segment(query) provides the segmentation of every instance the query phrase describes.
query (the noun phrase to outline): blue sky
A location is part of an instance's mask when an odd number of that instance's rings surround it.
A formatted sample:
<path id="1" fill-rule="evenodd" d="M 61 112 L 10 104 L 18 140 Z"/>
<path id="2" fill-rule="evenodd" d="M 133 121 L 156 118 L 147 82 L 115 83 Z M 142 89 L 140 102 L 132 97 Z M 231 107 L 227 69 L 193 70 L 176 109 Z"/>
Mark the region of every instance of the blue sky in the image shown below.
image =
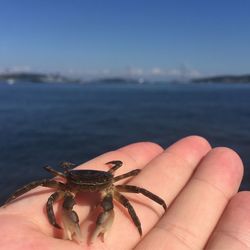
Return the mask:
<path id="1" fill-rule="evenodd" d="M 29 70 L 83 74 L 121 74 L 125 72 L 136 75 L 177 75 L 184 69 L 194 75 L 205 75 L 231 73 L 235 74 L 250 73 L 250 0 L 212 0 L 208 1 L 196 0 L 181 1 L 177 0 L 125 0 L 22 0 L 0 0 L 0 70 Z"/>

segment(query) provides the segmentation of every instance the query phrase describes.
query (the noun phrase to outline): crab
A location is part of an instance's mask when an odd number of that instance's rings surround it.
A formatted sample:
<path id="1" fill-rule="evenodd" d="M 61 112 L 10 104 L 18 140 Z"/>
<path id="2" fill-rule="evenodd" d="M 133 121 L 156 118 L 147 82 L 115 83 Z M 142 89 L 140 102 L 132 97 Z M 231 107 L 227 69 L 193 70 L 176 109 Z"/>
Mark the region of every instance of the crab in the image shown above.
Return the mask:
<path id="1" fill-rule="evenodd" d="M 59 165 L 64 168 L 64 172 L 59 172 L 47 165 L 43 168 L 55 176 L 64 180 L 63 182 L 53 179 L 45 179 L 31 182 L 15 191 L 5 203 L 4 206 L 6 206 L 17 198 L 30 190 L 40 186 L 57 189 L 48 199 L 46 206 L 47 215 L 50 224 L 59 229 L 63 228 L 57 223 L 52 205 L 57 201 L 63 199 L 61 211 L 63 227 L 65 231 L 66 238 L 72 240 L 74 236 L 78 242 L 82 242 L 82 236 L 79 223 L 79 219 L 77 213 L 73 210 L 73 206 L 76 204 L 75 199 L 76 194 L 82 192 L 100 192 L 102 198 L 100 202 L 102 210 L 96 220 L 96 226 L 91 238 L 91 243 L 97 236 L 104 236 L 114 221 L 113 198 L 126 208 L 139 232 L 140 236 L 142 236 L 142 230 L 141 223 L 133 207 L 127 198 L 119 192 L 139 193 L 147 197 L 162 206 L 166 212 L 167 207 L 165 201 L 161 198 L 153 193 L 143 188 L 137 186 L 124 184 L 122 185 L 114 185 L 116 182 L 126 178 L 138 175 L 141 170 L 139 169 L 135 169 L 124 174 L 116 176 L 114 176 L 115 171 L 123 165 L 122 161 L 118 160 L 114 160 L 104 164 L 111 166 L 108 171 L 90 170 L 74 170 L 75 164 L 68 162 L 63 162 Z"/>

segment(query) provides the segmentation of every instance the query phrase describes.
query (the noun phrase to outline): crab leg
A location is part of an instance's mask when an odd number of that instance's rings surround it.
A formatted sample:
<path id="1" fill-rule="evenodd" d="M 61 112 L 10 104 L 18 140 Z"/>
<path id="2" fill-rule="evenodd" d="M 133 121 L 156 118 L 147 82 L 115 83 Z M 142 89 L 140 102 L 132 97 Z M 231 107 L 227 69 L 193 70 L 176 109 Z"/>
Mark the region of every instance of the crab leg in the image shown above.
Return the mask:
<path id="1" fill-rule="evenodd" d="M 112 225 L 114 219 L 113 202 L 113 198 L 111 194 L 107 194 L 103 199 L 101 203 L 102 209 L 103 207 L 103 211 L 98 217 L 96 223 L 96 227 L 93 233 L 91 238 L 91 242 L 95 240 L 100 234 L 103 236 L 103 241 L 109 229 Z"/>
<path id="2" fill-rule="evenodd" d="M 74 204 L 75 206 L 75 202 L 74 195 L 71 193 L 66 193 L 65 195 L 63 204 L 62 209 L 62 219 L 65 231 L 68 239 L 72 240 L 72 236 L 75 234 L 77 240 L 80 242 L 82 241 L 82 235 L 80 230 L 79 219 L 77 214 L 73 209 Z"/>
<path id="3" fill-rule="evenodd" d="M 139 174 L 141 170 L 139 169 L 135 169 L 127 173 L 117 176 L 113 178 L 113 182 L 116 182 L 120 180 L 128 177 L 135 176 Z"/>
<path id="4" fill-rule="evenodd" d="M 15 191 L 12 195 L 4 204 L 4 206 L 8 205 L 8 203 L 9 203 L 25 193 L 39 186 L 54 188 L 58 188 L 60 189 L 64 188 L 64 184 L 60 182 L 58 182 L 54 180 L 42 179 L 44 180 L 34 181 L 22 187 Z"/>
<path id="5" fill-rule="evenodd" d="M 114 187 L 121 192 L 138 193 L 140 193 L 154 201 L 159 204 L 163 206 L 163 207 L 166 212 L 167 207 L 165 201 L 161 198 L 158 196 L 147 190 L 146 189 L 131 185 L 118 185 Z"/>
<path id="6" fill-rule="evenodd" d="M 61 228 L 56 221 L 55 215 L 54 213 L 53 206 L 54 202 L 60 200 L 62 197 L 63 199 L 64 192 L 62 191 L 58 191 L 54 193 L 49 197 L 49 198 L 47 202 L 46 207 L 48 217 L 50 224 L 51 224 L 55 227 L 61 229 Z"/>
<path id="7" fill-rule="evenodd" d="M 59 176 L 65 178 L 66 178 L 65 174 L 62 173 L 55 170 L 49 166 L 47 165 L 48 166 L 44 166 L 44 169 L 49 172 L 53 174 L 55 176 Z"/>
<path id="8" fill-rule="evenodd" d="M 122 161 L 116 160 L 115 161 L 111 161 L 104 164 L 108 165 L 112 165 L 112 166 L 109 170 L 108 172 L 112 174 L 114 172 L 123 165 Z"/>
<path id="9" fill-rule="evenodd" d="M 119 202 L 125 207 L 127 208 L 130 215 L 133 221 L 139 232 L 140 236 L 142 235 L 142 230 L 140 221 L 133 207 L 127 198 L 123 195 L 117 191 L 115 191 L 114 194 L 114 198 Z"/>

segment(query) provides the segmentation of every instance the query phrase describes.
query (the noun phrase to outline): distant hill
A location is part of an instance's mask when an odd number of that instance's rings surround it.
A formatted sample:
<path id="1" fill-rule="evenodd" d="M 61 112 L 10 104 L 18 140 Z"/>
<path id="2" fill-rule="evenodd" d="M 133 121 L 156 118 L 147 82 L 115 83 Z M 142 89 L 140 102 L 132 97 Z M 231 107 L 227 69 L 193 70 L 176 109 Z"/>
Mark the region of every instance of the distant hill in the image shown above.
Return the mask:
<path id="1" fill-rule="evenodd" d="M 192 79 L 191 81 L 195 83 L 250 83 L 250 74 L 245 74 L 247 75 L 242 75 L 238 76 L 234 75 L 226 75 L 220 76 L 208 77 Z"/>
<path id="2" fill-rule="evenodd" d="M 25 83 L 29 82 L 36 83 L 68 83 L 73 82 L 75 83 L 81 81 L 78 79 L 73 79 L 59 75 L 60 74 L 50 74 L 30 73 L 2 73 L 4 74 L 0 74 L 0 81 L 10 83 L 21 82 L 25 82 Z"/>

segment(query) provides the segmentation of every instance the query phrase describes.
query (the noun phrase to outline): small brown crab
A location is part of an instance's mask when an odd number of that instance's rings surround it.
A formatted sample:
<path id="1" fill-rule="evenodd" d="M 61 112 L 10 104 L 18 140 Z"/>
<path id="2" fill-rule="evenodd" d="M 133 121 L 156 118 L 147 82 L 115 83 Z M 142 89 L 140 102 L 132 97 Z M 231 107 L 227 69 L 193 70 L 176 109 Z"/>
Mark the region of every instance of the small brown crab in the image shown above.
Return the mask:
<path id="1" fill-rule="evenodd" d="M 93 239 L 100 235 L 104 235 L 108 229 L 112 224 L 114 218 L 113 205 L 113 199 L 114 199 L 126 207 L 134 223 L 138 230 L 140 235 L 142 235 L 141 223 L 134 209 L 127 198 L 119 192 L 140 193 L 163 206 L 165 211 L 167 207 L 164 200 L 146 189 L 131 185 L 114 185 L 115 182 L 128 177 L 135 176 L 140 172 L 140 169 L 136 169 L 124 174 L 118 176 L 114 176 L 114 172 L 124 164 L 118 160 L 115 161 L 111 161 L 105 164 L 112 166 L 107 172 L 96 170 L 72 170 L 70 169 L 76 165 L 68 162 L 61 163 L 60 166 L 65 169 L 63 173 L 55 170 L 48 166 L 43 167 L 55 176 L 63 178 L 64 182 L 57 181 L 52 179 L 45 179 L 32 182 L 19 189 L 6 201 L 5 206 L 9 203 L 30 190 L 38 186 L 53 188 L 57 190 L 48 199 L 46 206 L 47 213 L 49 221 L 55 228 L 61 228 L 57 222 L 55 216 L 53 209 L 53 203 L 63 198 L 62 211 L 62 220 L 67 237 L 71 240 L 74 234 L 79 242 L 82 238 L 79 223 L 79 219 L 77 214 L 73 209 L 76 194 L 80 192 L 101 192 L 102 199 L 100 203 L 103 211 L 101 212 L 96 221 L 96 227 L 91 238 Z"/>

